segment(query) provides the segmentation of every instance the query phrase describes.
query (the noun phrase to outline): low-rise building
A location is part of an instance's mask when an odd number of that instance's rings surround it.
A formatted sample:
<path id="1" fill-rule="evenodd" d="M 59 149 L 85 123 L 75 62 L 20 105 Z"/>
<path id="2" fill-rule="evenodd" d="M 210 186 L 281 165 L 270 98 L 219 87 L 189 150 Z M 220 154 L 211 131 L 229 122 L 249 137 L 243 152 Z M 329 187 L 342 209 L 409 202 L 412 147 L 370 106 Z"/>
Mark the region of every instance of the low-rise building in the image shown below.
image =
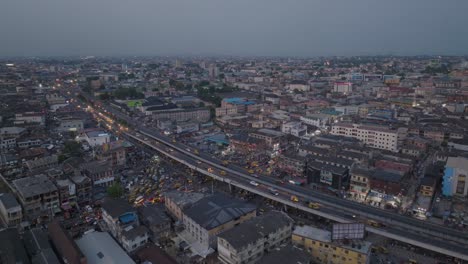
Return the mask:
<path id="1" fill-rule="evenodd" d="M 16 199 L 11 193 L 0 193 L 0 216 L 2 221 L 8 226 L 16 226 L 20 224 L 22 220 L 22 210 L 21 206 Z"/>
<path id="2" fill-rule="evenodd" d="M 420 183 L 419 194 L 423 196 L 431 197 L 434 195 L 436 186 L 437 183 L 436 178 L 426 176 L 422 178 Z"/>
<path id="3" fill-rule="evenodd" d="M 120 241 L 123 248 L 129 253 L 133 252 L 148 243 L 149 237 L 149 229 L 142 225 L 138 226 L 131 225 L 126 227 L 122 230 Z"/>
<path id="4" fill-rule="evenodd" d="M 357 241 L 354 240 L 347 243 L 338 241 L 333 241 L 331 238 L 331 232 L 313 227 L 309 226 L 296 226 L 292 235 L 292 243 L 303 248 L 313 256 L 312 260 L 318 263 L 329 263 L 352 264 L 366 264 L 370 262 L 371 246 L 370 242 L 361 240 Z"/>
<path id="5" fill-rule="evenodd" d="M 106 264 L 110 263 L 117 264 L 136 264 L 117 243 L 112 238 L 107 232 L 99 232 L 95 231 L 93 232 L 89 232 L 85 234 L 80 238 L 76 240 L 76 244 L 83 253 L 86 258 L 88 263 L 97 264 Z"/>
<path id="6" fill-rule="evenodd" d="M 227 264 L 256 263 L 266 252 L 270 251 L 289 240 L 291 236 L 293 224 L 293 220 L 283 212 L 276 211 L 272 211 L 261 216 L 255 217 L 225 232 L 221 233 L 218 237 L 217 245 L 218 251 L 218 257 L 221 262 Z"/>

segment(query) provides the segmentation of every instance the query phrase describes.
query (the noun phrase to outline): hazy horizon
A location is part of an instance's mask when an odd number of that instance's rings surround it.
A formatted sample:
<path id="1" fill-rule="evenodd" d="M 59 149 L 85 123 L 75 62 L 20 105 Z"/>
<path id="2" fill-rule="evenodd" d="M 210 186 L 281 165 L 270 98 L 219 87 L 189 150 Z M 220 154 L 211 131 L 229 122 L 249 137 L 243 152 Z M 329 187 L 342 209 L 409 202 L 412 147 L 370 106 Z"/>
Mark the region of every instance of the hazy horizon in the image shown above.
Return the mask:
<path id="1" fill-rule="evenodd" d="M 0 46 L 0 57 L 45 56 L 261 56 L 275 56 L 314 57 L 318 56 L 427 55 L 468 55 L 468 17 L 463 12 L 468 9 L 468 1 L 454 0 L 449 1 L 421 0 L 406 1 L 400 0 L 389 1 L 377 0 L 333 0 L 329 1 L 311 0 L 280 1 L 276 0 L 239 1 L 207 0 L 192 1 L 188 0 L 162 1 L 140 0 L 134 1 L 118 0 L 82 1 L 70 2 L 55 0 L 19 0 L 0 3 L 0 32 L 2 39 Z"/>

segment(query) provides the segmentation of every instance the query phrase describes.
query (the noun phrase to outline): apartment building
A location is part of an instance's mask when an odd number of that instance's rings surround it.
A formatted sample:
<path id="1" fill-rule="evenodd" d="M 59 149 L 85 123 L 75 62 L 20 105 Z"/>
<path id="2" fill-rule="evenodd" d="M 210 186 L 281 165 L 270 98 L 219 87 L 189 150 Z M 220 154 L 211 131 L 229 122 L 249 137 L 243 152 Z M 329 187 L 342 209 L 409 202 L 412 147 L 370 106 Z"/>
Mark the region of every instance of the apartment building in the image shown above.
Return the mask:
<path id="1" fill-rule="evenodd" d="M 399 147 L 406 136 L 407 129 L 402 127 L 402 128 L 393 129 L 388 127 L 357 124 L 345 123 L 337 123 L 332 126 L 331 134 L 336 135 L 350 137 L 358 139 L 364 143 L 368 146 L 374 148 L 387 150 L 395 152 L 399 151 Z"/>
<path id="2" fill-rule="evenodd" d="M 210 248 L 216 248 L 217 244 L 217 235 L 232 228 L 237 225 L 255 217 L 256 215 L 256 206 L 219 193 L 214 195 L 203 198 L 187 209 L 183 211 L 183 223 L 185 227 L 185 234 L 192 240 L 197 241 L 204 252 L 208 252 Z"/>
<path id="3" fill-rule="evenodd" d="M 350 82 L 335 82 L 333 87 L 333 91 L 337 93 L 348 94 L 350 94 L 352 91 L 352 83 Z"/>
<path id="4" fill-rule="evenodd" d="M 206 122 L 210 120 L 210 113 L 209 109 L 205 108 L 197 108 L 183 109 L 179 108 L 171 109 L 157 110 L 150 108 L 147 111 L 147 115 L 151 115 L 155 120 L 164 119 L 169 119 L 175 121 L 187 121 L 192 120 L 190 121 Z"/>
<path id="5" fill-rule="evenodd" d="M 3 222 L 4 223 L 8 226 L 15 226 L 20 224 L 22 220 L 22 210 L 21 206 L 17 201 L 15 197 L 10 193 L 0 193 L 0 216 Z"/>
<path id="6" fill-rule="evenodd" d="M 27 112 L 23 113 L 15 114 L 14 124 L 34 124 L 41 125 L 41 126 L 45 125 L 45 115 L 44 113 L 34 112 Z"/>
<path id="7" fill-rule="evenodd" d="M 219 235 L 217 243 L 218 254 L 218 258 L 222 263 L 229 264 L 243 264 L 257 263 L 264 253 L 270 251 L 289 240 L 292 234 L 293 220 L 283 212 L 275 211 L 270 212 L 247 221 Z"/>
<path id="8" fill-rule="evenodd" d="M 129 205 L 125 200 L 119 199 L 114 199 L 108 198 L 102 203 L 101 210 L 102 214 L 102 218 L 107 227 L 109 231 L 120 243 L 124 232 L 131 230 L 127 229 L 130 225 L 135 227 L 139 226 L 139 220 L 136 209 Z"/>
<path id="9" fill-rule="evenodd" d="M 370 262 L 371 247 L 371 243 L 367 241 L 350 241 L 346 243 L 339 241 L 333 241 L 331 238 L 331 232 L 313 227 L 309 226 L 297 226 L 293 232 L 292 237 L 293 244 L 303 248 L 312 255 L 312 260 L 318 263 L 341 264 L 366 264 Z"/>
<path id="10" fill-rule="evenodd" d="M 53 215 L 60 211 L 59 204 L 59 196 L 57 188 L 52 181 L 50 181 L 46 175 L 40 174 L 34 176 L 18 179 L 13 181 L 12 184 L 17 191 L 18 198 L 23 208 L 24 215 L 33 219 L 38 216 L 45 215 Z"/>

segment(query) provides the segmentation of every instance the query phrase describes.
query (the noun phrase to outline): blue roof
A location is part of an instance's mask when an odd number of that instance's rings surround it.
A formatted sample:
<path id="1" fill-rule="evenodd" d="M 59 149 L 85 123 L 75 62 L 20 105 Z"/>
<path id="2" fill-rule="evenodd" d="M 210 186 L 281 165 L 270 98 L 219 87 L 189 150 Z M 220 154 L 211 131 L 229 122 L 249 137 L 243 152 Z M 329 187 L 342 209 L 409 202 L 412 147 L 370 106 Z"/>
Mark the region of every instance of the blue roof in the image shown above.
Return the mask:
<path id="1" fill-rule="evenodd" d="M 241 98 L 236 97 L 232 98 L 228 98 L 224 99 L 227 103 L 236 104 L 251 105 L 256 103 L 252 101 L 246 101 L 248 100 Z"/>
<path id="2" fill-rule="evenodd" d="M 125 224 L 135 221 L 136 217 L 135 218 L 135 214 L 131 213 L 127 213 L 119 217 L 120 222 L 123 222 L 121 223 Z"/>
<path id="3" fill-rule="evenodd" d="M 213 135 L 215 136 L 205 138 L 205 140 L 210 141 L 217 143 L 226 144 L 224 145 L 229 145 L 229 142 L 225 135 Z"/>

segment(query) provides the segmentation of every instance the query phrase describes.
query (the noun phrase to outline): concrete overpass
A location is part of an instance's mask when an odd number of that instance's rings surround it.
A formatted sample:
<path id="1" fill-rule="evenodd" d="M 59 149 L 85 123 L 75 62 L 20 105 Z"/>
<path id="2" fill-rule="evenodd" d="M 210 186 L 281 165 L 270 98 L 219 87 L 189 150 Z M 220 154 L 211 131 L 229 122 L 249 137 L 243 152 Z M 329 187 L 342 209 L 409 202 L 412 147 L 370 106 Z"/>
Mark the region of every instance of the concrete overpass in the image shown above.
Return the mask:
<path id="1" fill-rule="evenodd" d="M 209 161 L 205 161 L 199 156 L 194 154 L 171 143 L 161 141 L 155 144 L 150 140 L 146 140 L 131 133 L 126 133 L 126 135 L 172 159 L 198 172 L 211 177 L 216 180 L 237 187 L 297 209 L 340 223 L 347 223 L 356 221 L 349 213 L 359 213 L 359 217 L 374 219 L 388 224 L 386 227 L 378 228 L 366 226 L 366 231 L 406 243 L 460 259 L 468 261 L 468 252 L 466 249 L 466 240 L 462 242 L 456 242 L 451 239 L 447 240 L 439 236 L 431 236 L 424 232 L 420 232 L 418 227 L 410 226 L 378 217 L 374 215 L 356 211 L 338 204 L 334 204 L 327 200 L 323 200 L 314 196 L 295 191 L 281 186 L 275 185 L 267 181 L 247 175 L 238 175 L 239 173 L 224 166 Z M 294 194 L 304 199 L 308 199 L 322 203 L 326 206 L 318 210 L 311 209 L 303 204 L 294 202 L 289 199 L 289 194 Z M 266 186 L 271 186 L 283 193 L 277 196 L 269 192 L 267 188 L 254 187 L 249 182 L 253 180 Z M 227 176 L 220 176 L 215 173 L 208 172 L 207 167 L 202 165 L 211 166 L 228 172 Z M 155 136 L 140 130 L 139 132 L 148 138 L 158 140 Z M 403 226 L 406 228 L 395 228 L 394 225 L 399 226 Z M 202 164 L 196 162 L 203 161 Z"/>

